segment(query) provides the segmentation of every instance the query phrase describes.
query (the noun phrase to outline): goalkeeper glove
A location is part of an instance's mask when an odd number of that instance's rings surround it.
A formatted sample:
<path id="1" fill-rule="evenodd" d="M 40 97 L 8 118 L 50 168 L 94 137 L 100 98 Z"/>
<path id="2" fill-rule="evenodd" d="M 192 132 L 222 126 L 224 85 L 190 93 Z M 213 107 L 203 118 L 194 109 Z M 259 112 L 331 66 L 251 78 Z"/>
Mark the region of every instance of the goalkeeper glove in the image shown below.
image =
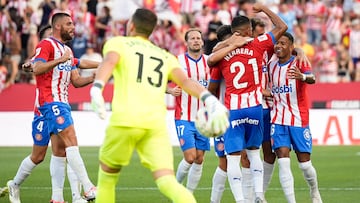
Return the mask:
<path id="1" fill-rule="evenodd" d="M 92 109 L 96 112 L 101 119 L 105 119 L 106 117 L 106 111 L 104 99 L 102 94 L 102 90 L 104 85 L 104 82 L 97 80 L 96 80 L 90 90 L 91 102 Z"/>
<path id="2" fill-rule="evenodd" d="M 205 107 L 208 114 L 208 118 L 207 129 L 211 129 L 213 131 L 214 135 L 218 136 L 224 134 L 229 126 L 229 121 L 228 117 L 229 117 L 228 109 L 222 104 L 221 104 L 219 100 L 209 92 L 205 91 L 201 93 L 200 98 L 205 104 Z"/>

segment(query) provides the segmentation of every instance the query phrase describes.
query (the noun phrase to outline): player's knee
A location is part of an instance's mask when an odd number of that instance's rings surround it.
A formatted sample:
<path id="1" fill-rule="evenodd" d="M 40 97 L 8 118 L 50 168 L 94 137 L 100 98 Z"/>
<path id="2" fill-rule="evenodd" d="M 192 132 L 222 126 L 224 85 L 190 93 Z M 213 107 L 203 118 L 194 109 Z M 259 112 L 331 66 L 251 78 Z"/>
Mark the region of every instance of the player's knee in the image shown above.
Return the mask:
<path id="1" fill-rule="evenodd" d="M 273 164 L 275 161 L 276 157 L 275 153 L 264 153 L 264 160 L 266 163 Z"/>
<path id="2" fill-rule="evenodd" d="M 40 154 L 38 155 L 31 155 L 31 157 L 30 158 L 33 163 L 37 165 L 44 161 L 45 155 Z"/>

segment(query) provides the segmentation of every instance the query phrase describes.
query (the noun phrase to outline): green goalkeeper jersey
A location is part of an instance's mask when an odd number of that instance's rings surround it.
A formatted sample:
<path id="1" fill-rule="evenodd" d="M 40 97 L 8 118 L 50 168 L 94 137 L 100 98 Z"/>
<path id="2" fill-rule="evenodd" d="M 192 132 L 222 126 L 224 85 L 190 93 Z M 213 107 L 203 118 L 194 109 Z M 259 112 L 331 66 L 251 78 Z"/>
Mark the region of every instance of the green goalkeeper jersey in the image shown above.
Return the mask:
<path id="1" fill-rule="evenodd" d="M 156 125 L 164 125 L 167 109 L 166 110 L 165 95 L 166 87 L 169 80 L 169 73 L 175 68 L 180 68 L 180 64 L 175 56 L 156 46 L 146 39 L 141 37 L 129 37 L 120 36 L 109 39 L 105 44 L 103 50 L 104 55 L 111 51 L 116 52 L 121 56 L 113 71 L 114 83 L 114 92 L 112 102 L 112 114 L 110 118 L 110 125 L 117 126 L 124 126 L 146 128 L 152 128 Z"/>

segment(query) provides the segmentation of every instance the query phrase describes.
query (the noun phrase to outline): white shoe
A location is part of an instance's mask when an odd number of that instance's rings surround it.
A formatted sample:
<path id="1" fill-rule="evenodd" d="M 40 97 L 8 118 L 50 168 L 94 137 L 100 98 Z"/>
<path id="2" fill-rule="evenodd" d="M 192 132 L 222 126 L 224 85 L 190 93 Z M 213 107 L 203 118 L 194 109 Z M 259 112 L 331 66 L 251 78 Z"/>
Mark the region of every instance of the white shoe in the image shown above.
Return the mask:
<path id="1" fill-rule="evenodd" d="M 72 203 L 88 203 L 88 201 L 82 198 L 78 198 L 80 199 L 73 200 Z"/>
<path id="2" fill-rule="evenodd" d="M 21 203 L 20 198 L 20 188 L 14 184 L 13 180 L 9 180 L 7 183 L 7 186 L 9 195 L 9 199 L 10 203 Z"/>
<path id="3" fill-rule="evenodd" d="M 94 185 L 90 190 L 84 193 L 84 197 L 83 198 L 88 201 L 91 201 L 95 199 L 96 197 L 96 195 L 97 189 Z"/>

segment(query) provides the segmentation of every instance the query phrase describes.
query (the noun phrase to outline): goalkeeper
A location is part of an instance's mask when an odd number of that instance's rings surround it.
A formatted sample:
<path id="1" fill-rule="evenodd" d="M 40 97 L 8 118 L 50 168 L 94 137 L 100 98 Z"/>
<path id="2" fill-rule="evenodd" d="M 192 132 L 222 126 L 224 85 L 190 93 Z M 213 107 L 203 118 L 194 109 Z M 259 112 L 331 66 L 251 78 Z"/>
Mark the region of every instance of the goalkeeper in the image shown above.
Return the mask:
<path id="1" fill-rule="evenodd" d="M 196 201 L 193 195 L 183 186 L 176 181 L 173 169 L 173 155 L 172 148 L 169 138 L 166 120 L 167 111 L 164 97 L 167 84 L 170 80 L 177 84 L 185 91 L 201 99 L 205 103 L 209 116 L 207 129 L 218 135 L 224 133 L 229 125 L 227 109 L 202 86 L 195 81 L 188 78 L 175 57 L 164 50 L 152 44 L 148 39 L 157 23 L 157 17 L 152 11 L 145 9 L 137 9 L 127 24 L 127 37 L 120 36 L 112 38 L 106 42 L 103 49 L 104 59 L 97 72 L 94 84 L 90 91 L 93 108 L 103 120 L 106 116 L 104 101 L 102 94 L 102 88 L 113 74 L 114 80 L 114 93 L 112 103 L 112 112 L 106 132 L 105 138 L 99 153 L 100 164 L 98 176 L 98 187 L 96 203 L 115 203 L 115 189 L 122 167 L 128 165 L 134 150 L 137 150 L 143 166 L 150 169 L 157 186 L 161 192 L 175 203 L 191 203 Z"/>

